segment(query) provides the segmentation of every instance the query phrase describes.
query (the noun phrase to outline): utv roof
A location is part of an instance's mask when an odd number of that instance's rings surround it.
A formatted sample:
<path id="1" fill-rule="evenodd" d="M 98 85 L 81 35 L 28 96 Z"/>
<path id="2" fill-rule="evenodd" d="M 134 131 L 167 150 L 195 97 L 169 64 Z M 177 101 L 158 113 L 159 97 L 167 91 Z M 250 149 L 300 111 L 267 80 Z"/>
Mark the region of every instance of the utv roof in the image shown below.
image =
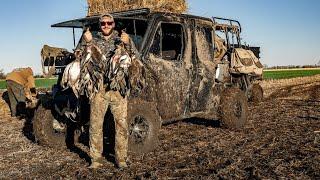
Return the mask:
<path id="1" fill-rule="evenodd" d="M 215 25 L 215 29 L 221 31 L 228 31 L 228 32 L 232 31 L 236 32 L 235 31 L 241 32 L 242 30 L 240 22 L 236 20 L 223 18 L 219 17 L 213 17 L 213 21 Z"/>
<path id="2" fill-rule="evenodd" d="M 115 12 L 111 13 L 115 18 L 124 17 L 142 17 L 147 18 L 151 15 L 173 15 L 188 18 L 200 19 L 210 21 L 212 21 L 212 19 L 204 17 L 197 16 L 186 14 L 178 14 L 162 12 L 153 12 L 148 8 L 143 8 L 141 9 L 136 9 L 125 11 Z M 88 16 L 84 18 L 82 18 L 66 21 L 51 25 L 51 27 L 55 27 L 74 28 L 82 28 L 87 25 L 90 24 L 95 23 L 100 20 L 98 19 L 102 16 L 98 14 L 99 15 Z"/>

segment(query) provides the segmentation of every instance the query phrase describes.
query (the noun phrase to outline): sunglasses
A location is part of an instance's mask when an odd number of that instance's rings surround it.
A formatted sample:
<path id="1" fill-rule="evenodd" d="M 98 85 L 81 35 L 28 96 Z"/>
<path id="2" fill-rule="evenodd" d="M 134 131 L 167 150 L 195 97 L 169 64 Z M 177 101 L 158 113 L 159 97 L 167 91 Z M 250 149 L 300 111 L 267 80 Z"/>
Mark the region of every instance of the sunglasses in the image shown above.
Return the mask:
<path id="1" fill-rule="evenodd" d="M 108 22 L 101 21 L 100 24 L 102 26 L 106 26 L 106 25 L 110 26 L 114 24 L 114 21 L 106 21 Z"/>

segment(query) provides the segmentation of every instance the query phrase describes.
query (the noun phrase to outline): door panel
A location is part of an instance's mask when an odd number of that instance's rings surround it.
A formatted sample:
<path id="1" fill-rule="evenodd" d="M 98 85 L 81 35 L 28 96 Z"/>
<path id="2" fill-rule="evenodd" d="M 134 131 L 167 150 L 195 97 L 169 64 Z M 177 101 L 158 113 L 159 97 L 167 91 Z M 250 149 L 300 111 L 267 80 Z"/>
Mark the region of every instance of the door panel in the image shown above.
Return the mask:
<path id="1" fill-rule="evenodd" d="M 184 114 L 186 107 L 186 99 L 188 91 L 188 80 L 189 76 L 185 66 L 184 60 L 187 55 L 185 45 L 187 41 L 185 30 L 185 27 L 181 24 L 176 24 L 164 22 L 159 22 L 157 30 L 154 34 L 150 49 L 146 59 L 148 68 L 152 70 L 153 77 L 155 85 L 157 106 L 159 113 L 163 120 L 172 120 Z"/>
<path id="2" fill-rule="evenodd" d="M 193 32 L 194 40 L 194 52 L 195 56 L 194 65 L 194 73 L 193 77 L 194 81 L 193 85 L 191 88 L 191 92 L 192 94 L 190 110 L 192 112 L 197 112 L 206 110 L 208 101 L 212 92 L 212 87 L 214 84 L 215 66 L 213 54 L 213 45 L 212 32 L 212 28 L 196 23 Z"/>

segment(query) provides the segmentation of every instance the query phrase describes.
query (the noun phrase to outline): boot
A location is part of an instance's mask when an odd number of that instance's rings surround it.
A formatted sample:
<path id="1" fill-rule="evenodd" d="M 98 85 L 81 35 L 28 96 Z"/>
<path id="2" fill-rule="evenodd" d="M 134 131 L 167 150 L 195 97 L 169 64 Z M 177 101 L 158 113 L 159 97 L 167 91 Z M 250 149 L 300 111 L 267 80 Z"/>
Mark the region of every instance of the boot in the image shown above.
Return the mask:
<path id="1" fill-rule="evenodd" d="M 100 158 L 98 159 L 94 159 L 96 160 L 92 159 L 91 165 L 88 167 L 91 169 L 97 169 L 102 167 L 103 165 L 103 163 L 101 159 Z"/>
<path id="2" fill-rule="evenodd" d="M 128 167 L 127 162 L 126 160 L 117 160 L 116 163 L 117 167 L 121 169 L 127 168 Z"/>

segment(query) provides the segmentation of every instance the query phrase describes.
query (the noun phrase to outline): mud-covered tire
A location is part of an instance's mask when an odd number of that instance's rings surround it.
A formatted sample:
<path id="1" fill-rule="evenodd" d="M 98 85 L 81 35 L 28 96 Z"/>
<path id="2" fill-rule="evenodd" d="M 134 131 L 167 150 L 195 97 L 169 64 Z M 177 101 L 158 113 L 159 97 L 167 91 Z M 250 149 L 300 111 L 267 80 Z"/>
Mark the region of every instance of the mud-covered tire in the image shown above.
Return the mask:
<path id="1" fill-rule="evenodd" d="M 250 96 L 249 100 L 252 102 L 257 103 L 262 101 L 263 99 L 263 88 L 258 84 L 253 84 L 250 91 L 252 92 L 250 92 Z"/>
<path id="2" fill-rule="evenodd" d="M 66 146 L 65 133 L 56 132 L 53 127 L 53 123 L 54 117 L 51 110 L 46 108 L 42 105 L 39 105 L 34 115 L 33 122 L 33 129 L 35 138 L 38 143 L 43 146 L 55 148 L 60 149 L 64 149 L 68 146 Z"/>
<path id="3" fill-rule="evenodd" d="M 161 127 L 161 119 L 157 111 L 154 103 L 146 102 L 138 99 L 130 100 L 128 107 L 128 123 L 129 145 L 128 143 L 129 154 L 133 154 L 137 155 L 149 152 L 155 149 L 159 143 L 158 134 L 159 136 L 159 131 Z"/>
<path id="4" fill-rule="evenodd" d="M 224 91 L 221 98 L 220 115 L 221 123 L 223 127 L 226 127 L 232 129 L 239 129 L 243 128 L 247 121 L 248 113 L 248 106 L 247 99 L 244 92 L 237 88 L 233 87 L 225 90 Z"/>

